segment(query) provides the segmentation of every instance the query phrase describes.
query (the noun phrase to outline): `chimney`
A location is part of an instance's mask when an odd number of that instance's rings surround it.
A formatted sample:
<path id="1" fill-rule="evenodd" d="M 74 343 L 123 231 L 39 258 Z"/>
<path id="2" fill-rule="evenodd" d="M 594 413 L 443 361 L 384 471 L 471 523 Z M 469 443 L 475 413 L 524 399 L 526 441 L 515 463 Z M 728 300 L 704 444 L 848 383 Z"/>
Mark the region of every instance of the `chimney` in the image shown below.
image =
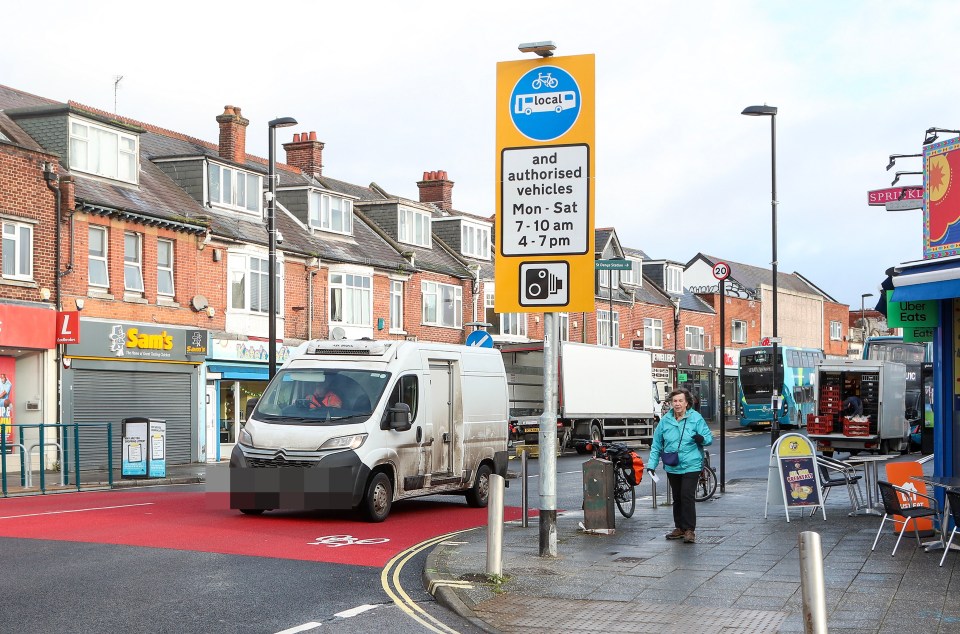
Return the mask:
<path id="1" fill-rule="evenodd" d="M 215 117 L 220 126 L 219 145 L 219 157 L 240 164 L 244 163 L 246 158 L 245 145 L 245 134 L 249 121 L 241 116 L 241 108 L 229 105 L 225 105 L 223 114 Z"/>
<path id="2" fill-rule="evenodd" d="M 436 203 L 441 209 L 448 210 L 452 210 L 452 191 L 454 183 L 448 179 L 446 171 L 431 171 L 423 173 L 423 180 L 416 183 L 419 189 L 419 201 L 425 203 Z"/>
<path id="3" fill-rule="evenodd" d="M 286 152 L 286 164 L 299 168 L 303 172 L 315 178 L 319 178 L 322 174 L 322 152 L 325 144 L 317 140 L 317 135 L 315 131 L 308 132 L 294 133 L 292 142 L 283 144 L 283 148 Z"/>

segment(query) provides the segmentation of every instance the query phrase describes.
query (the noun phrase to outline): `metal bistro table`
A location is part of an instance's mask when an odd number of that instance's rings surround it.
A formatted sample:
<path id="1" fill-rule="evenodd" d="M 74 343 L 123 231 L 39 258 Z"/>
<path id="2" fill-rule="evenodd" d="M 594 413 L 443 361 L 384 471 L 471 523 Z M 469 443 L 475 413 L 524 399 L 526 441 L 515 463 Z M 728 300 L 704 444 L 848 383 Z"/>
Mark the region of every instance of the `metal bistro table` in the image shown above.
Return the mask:
<path id="1" fill-rule="evenodd" d="M 960 490 L 960 477 L 930 476 L 913 476 L 912 479 L 934 487 L 941 488 L 945 490 Z M 926 551 L 930 551 L 943 549 L 946 544 L 946 527 L 950 517 L 949 499 L 945 497 L 944 502 L 944 506 L 940 520 L 940 538 L 934 541 L 926 542 L 922 544 Z M 951 544 L 951 550 L 960 550 L 960 545 L 956 544 Z"/>
<path id="2" fill-rule="evenodd" d="M 878 466 L 880 462 L 888 460 L 896 456 L 886 455 L 860 455 L 848 457 L 844 462 L 851 464 L 862 464 L 864 471 L 864 476 L 866 491 L 866 505 L 859 507 L 848 515 L 870 515 L 883 516 L 883 511 L 878 509 L 875 500 L 875 495 L 879 502 L 879 496 L 877 484 L 879 479 L 878 472 Z"/>

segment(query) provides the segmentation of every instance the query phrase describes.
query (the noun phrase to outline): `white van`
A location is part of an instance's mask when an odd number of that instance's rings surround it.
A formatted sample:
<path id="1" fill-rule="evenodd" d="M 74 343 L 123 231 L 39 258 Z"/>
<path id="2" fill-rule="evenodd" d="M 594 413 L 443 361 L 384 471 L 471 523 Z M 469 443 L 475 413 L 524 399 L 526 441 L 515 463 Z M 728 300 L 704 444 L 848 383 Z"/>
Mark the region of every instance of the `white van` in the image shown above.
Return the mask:
<path id="1" fill-rule="evenodd" d="M 384 521 L 394 500 L 440 493 L 463 493 L 471 507 L 487 505 L 490 473 L 507 474 L 507 388 L 503 360 L 498 350 L 457 345 L 400 341 L 337 341 L 310 341 L 304 353 L 288 361 L 267 386 L 240 433 L 230 461 L 230 506 L 250 515 L 273 509 L 359 509 L 369 521 Z"/>

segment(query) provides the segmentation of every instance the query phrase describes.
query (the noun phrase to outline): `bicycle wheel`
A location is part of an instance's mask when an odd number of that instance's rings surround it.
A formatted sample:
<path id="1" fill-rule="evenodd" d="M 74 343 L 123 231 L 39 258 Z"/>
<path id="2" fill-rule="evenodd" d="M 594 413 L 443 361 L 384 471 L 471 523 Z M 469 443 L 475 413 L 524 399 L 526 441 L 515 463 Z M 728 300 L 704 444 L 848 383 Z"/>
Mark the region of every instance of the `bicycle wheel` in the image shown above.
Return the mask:
<path id="1" fill-rule="evenodd" d="M 636 497 L 635 488 L 629 484 L 626 478 L 626 469 L 617 468 L 615 478 L 615 491 L 614 495 L 616 504 L 621 514 L 626 518 L 630 518 L 633 514 L 635 509 Z"/>
<path id="2" fill-rule="evenodd" d="M 698 481 L 695 494 L 695 500 L 699 502 L 706 501 L 714 496 L 717 486 L 717 479 L 716 474 L 712 468 L 708 467 L 704 467 L 701 472 Z"/>

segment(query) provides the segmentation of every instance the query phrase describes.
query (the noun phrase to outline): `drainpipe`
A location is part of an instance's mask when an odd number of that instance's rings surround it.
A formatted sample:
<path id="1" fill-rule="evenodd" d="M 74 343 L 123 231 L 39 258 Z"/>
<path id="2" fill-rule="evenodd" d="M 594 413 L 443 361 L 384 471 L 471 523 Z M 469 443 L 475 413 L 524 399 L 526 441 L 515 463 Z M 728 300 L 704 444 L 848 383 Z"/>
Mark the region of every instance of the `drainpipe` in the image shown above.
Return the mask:
<path id="1" fill-rule="evenodd" d="M 43 167 L 43 174 L 46 186 L 54 194 L 55 210 L 55 246 L 54 250 L 55 260 L 54 282 L 55 288 L 54 306 L 58 312 L 62 309 L 61 286 L 61 260 L 60 256 L 61 240 L 61 200 L 58 176 L 49 162 L 44 162 Z M 57 395 L 56 423 L 62 423 L 62 372 L 63 344 L 56 344 L 56 367 L 55 379 Z M 65 432 L 58 425 L 57 429 L 59 445 L 64 448 Z M 40 447 L 40 468 L 44 469 L 44 447 Z M 61 456 L 61 467 L 66 474 L 66 467 L 63 456 Z M 66 484 L 66 480 L 62 481 Z"/>

